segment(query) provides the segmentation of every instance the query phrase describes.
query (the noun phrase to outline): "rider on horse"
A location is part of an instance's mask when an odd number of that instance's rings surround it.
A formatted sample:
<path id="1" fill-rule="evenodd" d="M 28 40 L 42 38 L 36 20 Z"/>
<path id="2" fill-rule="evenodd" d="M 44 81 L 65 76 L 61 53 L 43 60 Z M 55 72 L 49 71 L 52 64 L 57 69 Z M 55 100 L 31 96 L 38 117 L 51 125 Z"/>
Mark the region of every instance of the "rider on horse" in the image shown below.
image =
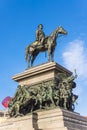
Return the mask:
<path id="1" fill-rule="evenodd" d="M 43 26 L 44 25 L 40 24 L 39 23 L 38 28 L 36 31 L 36 40 L 33 44 L 34 46 L 43 45 L 43 42 L 45 38 L 45 35 L 43 31 Z"/>

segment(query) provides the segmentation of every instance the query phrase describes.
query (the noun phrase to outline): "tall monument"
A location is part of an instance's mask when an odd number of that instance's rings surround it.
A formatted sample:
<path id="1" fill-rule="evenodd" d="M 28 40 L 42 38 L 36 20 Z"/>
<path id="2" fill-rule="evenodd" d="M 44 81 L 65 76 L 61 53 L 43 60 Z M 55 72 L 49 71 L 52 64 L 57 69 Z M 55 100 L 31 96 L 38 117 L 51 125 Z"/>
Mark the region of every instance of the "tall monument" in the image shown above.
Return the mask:
<path id="1" fill-rule="evenodd" d="M 64 28 L 60 26 L 55 30 L 52 32 L 50 36 L 45 36 L 45 34 L 43 31 L 43 26 L 44 25 L 40 24 L 37 31 L 36 32 L 36 41 L 26 47 L 26 59 L 28 63 L 28 68 L 24 71 L 12 77 L 14 81 L 18 82 L 18 87 L 14 96 L 14 97 L 9 104 L 8 107 L 9 118 L 8 118 L 0 124 L 0 130 L 61 130 L 87 130 L 87 119 L 83 117 L 78 113 L 74 112 L 75 110 L 75 103 L 78 98 L 78 95 L 74 94 L 72 90 L 76 88 L 76 84 L 73 79 L 77 78 L 76 70 L 74 75 L 72 72 L 55 62 L 54 61 L 54 53 L 57 42 L 56 41 L 59 35 L 65 35 L 68 33 L 67 32 Z M 33 66 L 33 64 L 39 52 L 46 52 L 44 51 L 48 51 L 48 62 L 46 63 L 40 64 L 42 65 Z"/>

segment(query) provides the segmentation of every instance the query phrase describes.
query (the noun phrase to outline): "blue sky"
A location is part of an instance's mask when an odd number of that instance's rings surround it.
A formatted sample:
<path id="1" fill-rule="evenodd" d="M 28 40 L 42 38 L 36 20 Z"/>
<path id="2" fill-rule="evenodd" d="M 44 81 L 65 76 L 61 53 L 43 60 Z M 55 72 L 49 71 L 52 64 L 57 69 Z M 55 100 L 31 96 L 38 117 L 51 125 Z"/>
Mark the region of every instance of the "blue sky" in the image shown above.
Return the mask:
<path id="1" fill-rule="evenodd" d="M 87 1 L 85 0 L 0 0 L 0 102 L 7 96 L 13 96 L 16 90 L 18 83 L 17 83 L 12 80 L 12 76 L 18 73 L 22 72 L 27 68 L 27 64 L 25 60 L 25 50 L 26 46 L 34 41 L 35 41 L 35 32 L 39 23 L 42 23 L 44 27 L 44 31 L 46 35 L 50 35 L 51 32 L 60 25 L 61 25 L 68 31 L 68 35 L 64 37 L 60 37 L 57 41 L 57 47 L 55 51 L 55 61 L 67 68 L 73 72 L 75 68 L 77 69 L 78 77 L 76 80 L 77 86 L 77 88 L 73 91 L 79 95 L 78 104 L 75 111 L 81 114 L 82 115 L 87 115 L 87 100 L 86 102 L 87 96 L 87 48 L 87 35 L 86 37 L 87 31 Z M 37 58 L 34 64 L 35 65 L 43 63 L 47 61 L 47 60 L 44 53 L 41 53 Z M 4 109 L 2 105 L 0 103 L 0 109 Z"/>

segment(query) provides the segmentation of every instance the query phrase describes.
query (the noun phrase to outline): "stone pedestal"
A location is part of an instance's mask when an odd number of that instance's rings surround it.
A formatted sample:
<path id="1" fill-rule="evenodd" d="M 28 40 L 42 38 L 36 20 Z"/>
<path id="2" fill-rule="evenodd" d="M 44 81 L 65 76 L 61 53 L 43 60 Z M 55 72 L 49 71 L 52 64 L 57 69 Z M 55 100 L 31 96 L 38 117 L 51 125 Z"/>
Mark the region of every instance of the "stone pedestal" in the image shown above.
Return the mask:
<path id="1" fill-rule="evenodd" d="M 39 82 L 48 81 L 54 79 L 55 79 L 57 74 L 61 72 L 61 73 L 65 73 L 69 76 L 73 73 L 60 65 L 54 62 L 47 62 L 47 63 L 40 65 L 39 65 L 35 67 L 30 68 L 21 73 L 18 74 L 12 77 L 14 81 L 18 82 L 20 86 L 21 84 L 22 86 L 25 85 L 32 85 L 30 86 L 37 84 L 41 83 Z"/>
<path id="2" fill-rule="evenodd" d="M 14 118 L 9 118 L 4 121 L 0 123 L 0 130 L 87 130 L 87 120 L 86 118 L 81 116 L 77 113 L 68 111 L 63 109 L 57 108 L 50 110 L 46 110 L 38 112 L 34 112 L 33 114 L 22 117 Z"/>
<path id="3" fill-rule="evenodd" d="M 87 130 L 87 119 L 86 119 L 78 114 L 78 113 L 71 112 L 66 110 L 57 108 L 57 109 L 50 110 L 42 112 L 36 113 L 36 116 L 38 120 L 38 128 L 42 130 Z"/>
<path id="4" fill-rule="evenodd" d="M 48 110 L 44 110 L 38 111 L 23 117 L 11 118 L 4 117 L 4 120 L 0 121 L 0 130 L 87 130 L 87 119 L 81 116 L 77 113 L 71 112 L 67 110 L 61 109 L 57 107 L 58 108 Z M 26 70 L 25 71 L 14 76 L 13 75 L 13 80 L 19 83 L 19 85 L 23 86 L 25 85 L 34 86 L 39 84 L 40 83 L 44 82 L 48 82 L 52 80 L 54 80 L 58 78 L 57 74 L 60 73 L 64 73 L 68 75 L 66 76 L 71 76 L 72 74 L 72 72 L 71 72 L 65 68 L 58 64 L 54 62 L 49 62 Z"/>
<path id="5" fill-rule="evenodd" d="M 19 117 L 15 118 L 9 118 L 4 121 L 3 120 L 0 124 L 0 130 L 34 130 L 33 125 L 32 115 L 28 115 L 30 116 Z"/>

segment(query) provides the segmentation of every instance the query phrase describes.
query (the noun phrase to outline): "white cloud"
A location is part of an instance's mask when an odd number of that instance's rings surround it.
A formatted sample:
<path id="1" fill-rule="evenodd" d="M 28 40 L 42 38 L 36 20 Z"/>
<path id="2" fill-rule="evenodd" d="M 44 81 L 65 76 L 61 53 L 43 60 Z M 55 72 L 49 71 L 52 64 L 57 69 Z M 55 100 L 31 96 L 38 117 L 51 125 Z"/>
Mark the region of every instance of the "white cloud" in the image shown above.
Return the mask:
<path id="1" fill-rule="evenodd" d="M 64 64 L 66 67 L 67 68 L 73 72 L 74 68 L 75 69 L 77 70 L 78 78 L 76 80 L 77 86 L 74 90 L 74 94 L 75 93 L 79 96 L 77 101 L 78 103 L 79 104 L 74 106 L 76 107 L 75 111 L 79 112 L 82 115 L 86 115 L 87 105 L 86 101 L 87 95 L 87 46 L 86 46 L 84 41 L 80 40 L 76 39 L 78 40 L 71 41 L 73 42 L 68 43 L 66 48 L 62 55 L 63 56 L 63 60 Z"/>
<path id="2" fill-rule="evenodd" d="M 75 90 L 74 90 L 77 95 L 78 93 L 79 97 L 79 102 L 80 101 L 82 101 L 82 98 L 81 99 L 80 96 L 81 98 L 83 93 L 84 96 L 84 92 L 86 95 L 87 79 L 87 48 L 85 46 L 85 42 L 81 40 L 77 40 L 79 39 L 73 41 L 69 43 L 68 43 L 66 48 L 62 55 L 63 56 L 63 60 L 64 64 L 66 67 L 67 68 L 73 72 L 74 70 L 75 69 L 76 69 L 78 76 L 77 81 L 76 79 L 77 86 Z"/>
<path id="3" fill-rule="evenodd" d="M 62 53 L 64 54 L 62 54 L 65 66 L 72 71 L 75 69 L 76 69 L 79 77 L 82 78 L 80 77 L 85 78 L 87 78 L 87 48 L 85 48 L 85 46 L 84 41 L 80 40 L 75 40 L 71 42 L 70 42 L 66 48 L 66 50 Z"/>

